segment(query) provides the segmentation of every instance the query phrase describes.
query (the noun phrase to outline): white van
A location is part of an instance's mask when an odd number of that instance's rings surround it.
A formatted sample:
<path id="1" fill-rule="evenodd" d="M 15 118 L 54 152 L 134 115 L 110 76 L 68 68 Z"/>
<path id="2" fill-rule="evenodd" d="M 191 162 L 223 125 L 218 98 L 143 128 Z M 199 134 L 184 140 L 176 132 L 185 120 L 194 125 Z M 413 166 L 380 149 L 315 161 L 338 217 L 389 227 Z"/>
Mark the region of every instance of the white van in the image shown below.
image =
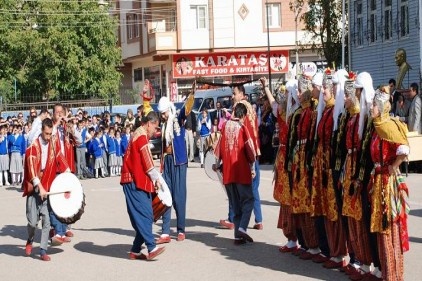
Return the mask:
<path id="1" fill-rule="evenodd" d="M 203 90 L 197 90 L 195 93 L 194 104 L 192 109 L 195 114 L 197 114 L 206 108 L 213 118 L 213 113 L 216 109 L 217 102 L 220 102 L 223 108 L 231 109 L 232 105 L 232 87 L 224 87 L 220 88 Z M 252 104 L 256 102 L 259 96 L 261 91 L 260 86 L 253 85 L 245 86 L 246 95 L 248 99 Z"/>

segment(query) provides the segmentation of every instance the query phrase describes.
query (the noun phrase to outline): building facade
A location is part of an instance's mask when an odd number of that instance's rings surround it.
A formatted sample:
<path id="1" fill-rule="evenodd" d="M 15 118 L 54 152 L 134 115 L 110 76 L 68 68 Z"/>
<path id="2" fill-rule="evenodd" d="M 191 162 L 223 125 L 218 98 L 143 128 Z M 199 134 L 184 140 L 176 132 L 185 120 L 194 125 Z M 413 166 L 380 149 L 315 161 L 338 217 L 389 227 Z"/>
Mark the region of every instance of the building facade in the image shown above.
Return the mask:
<path id="1" fill-rule="evenodd" d="M 411 68 L 403 80 L 403 88 L 409 88 L 410 84 L 414 82 L 420 83 L 421 79 L 422 51 L 421 47 L 422 41 L 422 33 L 420 20 L 422 17 L 421 4 L 422 0 L 351 0 L 349 7 L 350 33 L 350 39 L 351 70 L 359 72 L 367 71 L 372 75 L 374 86 L 384 84 L 388 84 L 388 80 L 392 78 L 396 79 L 398 71 L 398 67 L 395 62 L 395 53 L 397 49 L 402 48 L 406 51 L 407 57 L 407 62 L 410 64 Z"/>
<path id="2" fill-rule="evenodd" d="M 119 45 L 121 47 L 124 65 L 120 69 L 124 76 L 122 81 L 123 89 L 136 91 L 143 88 L 145 79 L 150 80 L 156 100 L 160 95 L 169 95 L 173 101 L 181 100 L 181 95 L 189 90 L 195 77 L 202 77 L 219 82 L 229 82 L 235 79 L 252 80 L 271 73 L 272 80 L 285 79 L 290 73 L 295 73 L 296 41 L 304 40 L 306 35 L 300 22 L 295 22 L 295 13 L 290 10 L 289 5 L 290 0 L 232 0 L 228 1 L 206 0 L 151 0 L 147 1 L 114 1 L 113 13 L 120 21 L 118 33 Z M 308 67 L 312 65 L 323 65 L 323 59 L 314 53 L 300 51 L 299 61 Z"/>

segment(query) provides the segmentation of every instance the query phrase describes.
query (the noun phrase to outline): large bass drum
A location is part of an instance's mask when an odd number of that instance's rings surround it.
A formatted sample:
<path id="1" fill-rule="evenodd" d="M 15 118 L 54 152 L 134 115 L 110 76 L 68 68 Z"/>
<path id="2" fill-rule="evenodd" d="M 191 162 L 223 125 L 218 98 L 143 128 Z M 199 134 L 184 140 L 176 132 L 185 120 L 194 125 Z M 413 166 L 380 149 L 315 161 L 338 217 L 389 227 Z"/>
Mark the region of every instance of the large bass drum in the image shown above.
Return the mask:
<path id="1" fill-rule="evenodd" d="M 70 224 L 74 223 L 79 220 L 84 212 L 85 202 L 85 197 L 82 186 L 80 182 L 76 176 L 71 173 L 68 172 L 57 175 L 52 184 L 50 188 L 49 196 L 48 198 L 50 206 L 59 221 L 66 224 Z"/>
<path id="2" fill-rule="evenodd" d="M 154 218 L 154 222 L 156 222 L 166 211 L 166 210 L 172 206 L 172 198 L 170 190 L 168 186 L 163 179 L 161 182 L 161 188 L 158 189 L 152 196 L 152 206 Z"/>

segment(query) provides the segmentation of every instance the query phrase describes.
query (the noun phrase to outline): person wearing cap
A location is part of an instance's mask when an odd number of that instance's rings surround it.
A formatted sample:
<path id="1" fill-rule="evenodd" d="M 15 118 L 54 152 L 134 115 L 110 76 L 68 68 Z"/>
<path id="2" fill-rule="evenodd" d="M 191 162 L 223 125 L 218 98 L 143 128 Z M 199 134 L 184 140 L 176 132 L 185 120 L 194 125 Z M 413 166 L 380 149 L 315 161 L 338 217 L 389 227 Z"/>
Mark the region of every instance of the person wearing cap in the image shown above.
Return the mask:
<path id="1" fill-rule="evenodd" d="M 408 199 L 409 191 L 400 172 L 399 167 L 402 162 L 406 159 L 410 151 L 407 136 L 407 130 L 406 126 L 397 120 L 389 116 L 390 106 L 388 91 L 385 91 L 388 87 L 381 87 L 375 94 L 374 100 L 370 108 L 375 130 L 371 140 L 370 151 L 371 157 L 374 164 L 373 175 L 370 182 L 370 187 L 371 218 L 370 231 L 376 233 L 379 247 L 379 257 L 381 264 L 381 270 L 382 274 L 378 277 L 383 280 L 404 280 L 403 253 L 409 250 L 409 241 L 407 227 L 407 217 L 409 210 Z"/>
<path id="2" fill-rule="evenodd" d="M 161 159 L 163 177 L 169 188 L 172 196 L 173 206 L 176 212 L 177 232 L 177 241 L 182 241 L 185 239 L 186 213 L 186 198 L 187 192 L 186 187 L 187 165 L 188 161 L 185 138 L 185 129 L 183 125 L 185 117 L 185 112 L 190 111 L 190 108 L 183 107 L 179 114 L 177 114 L 174 104 L 170 101 L 168 97 L 163 97 L 159 100 L 158 107 L 163 122 L 162 126 L 163 142 L 163 151 Z M 171 242 L 170 233 L 171 207 L 164 213 L 163 218 L 162 232 L 161 236 L 157 239 L 157 244 L 167 243 Z"/>
<path id="3" fill-rule="evenodd" d="M 131 125 L 133 128 L 135 125 L 135 118 L 133 112 L 133 110 L 129 108 L 127 111 L 127 117 L 124 124 L 125 126 L 127 125 Z"/>

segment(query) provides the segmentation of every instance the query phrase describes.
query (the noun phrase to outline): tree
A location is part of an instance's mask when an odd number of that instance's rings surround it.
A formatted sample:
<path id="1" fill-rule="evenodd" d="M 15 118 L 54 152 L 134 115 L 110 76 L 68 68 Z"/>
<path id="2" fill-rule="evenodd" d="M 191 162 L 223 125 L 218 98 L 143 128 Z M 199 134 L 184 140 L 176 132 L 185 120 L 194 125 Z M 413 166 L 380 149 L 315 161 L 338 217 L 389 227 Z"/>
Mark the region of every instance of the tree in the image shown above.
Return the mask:
<path id="1" fill-rule="evenodd" d="M 341 23 L 342 11 L 342 0 L 292 0 L 290 3 L 290 9 L 294 11 L 299 8 L 305 12 L 301 15 L 301 20 L 305 25 L 304 29 L 309 33 L 311 39 L 309 43 L 300 44 L 303 45 L 308 45 L 311 49 L 324 55 L 327 61 L 329 66 L 333 66 L 333 63 L 338 66 L 341 62 L 341 49 L 342 45 L 341 41 L 342 29 Z M 304 8 L 307 4 L 307 9 Z"/>
<path id="2" fill-rule="evenodd" d="M 49 99 L 60 100 L 66 100 L 115 97 L 119 87 L 121 76 L 117 69 L 121 62 L 121 53 L 116 44 L 117 40 L 115 33 L 117 26 L 116 18 L 111 17 L 95 0 L 37 1 L 9 0 L 0 0 L 0 64 L 0 79 L 12 81 L 16 78 L 18 82 L 20 94 L 20 100 L 25 102 L 38 101 Z"/>

